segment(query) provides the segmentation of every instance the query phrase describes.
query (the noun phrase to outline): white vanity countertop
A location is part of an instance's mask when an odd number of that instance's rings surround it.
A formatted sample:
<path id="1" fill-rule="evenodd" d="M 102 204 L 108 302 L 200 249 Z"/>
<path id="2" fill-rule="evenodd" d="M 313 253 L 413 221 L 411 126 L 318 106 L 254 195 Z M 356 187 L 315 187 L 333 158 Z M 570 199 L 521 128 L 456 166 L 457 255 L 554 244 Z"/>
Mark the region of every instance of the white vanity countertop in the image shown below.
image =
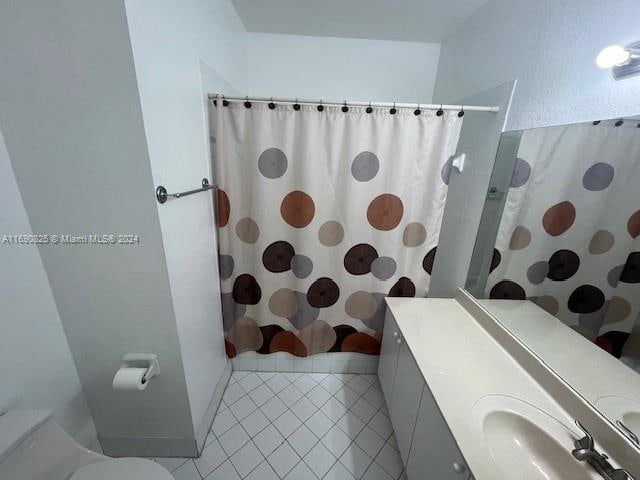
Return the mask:
<path id="1" fill-rule="evenodd" d="M 502 324 L 563 378 L 570 379 L 569 383 L 590 402 L 595 404 L 604 397 L 617 396 L 640 401 L 640 375 L 612 355 L 597 347 L 590 341 L 535 304 L 529 301 L 478 300 L 477 302 L 494 315 Z M 588 368 L 585 368 L 585 359 L 588 359 Z M 566 351 L 571 351 L 573 355 L 567 355 Z"/>
<path id="2" fill-rule="evenodd" d="M 575 432 L 572 420 L 559 406 L 499 344 L 491 337 L 465 308 L 453 299 L 387 298 L 387 303 L 413 356 L 466 460 L 477 480 L 497 479 L 496 468 L 481 437 L 472 410 L 478 400 L 489 395 L 502 395 L 516 397 L 544 411 L 561 422 L 569 429 Z M 568 444 L 566 448 L 570 451 L 574 445 Z"/>

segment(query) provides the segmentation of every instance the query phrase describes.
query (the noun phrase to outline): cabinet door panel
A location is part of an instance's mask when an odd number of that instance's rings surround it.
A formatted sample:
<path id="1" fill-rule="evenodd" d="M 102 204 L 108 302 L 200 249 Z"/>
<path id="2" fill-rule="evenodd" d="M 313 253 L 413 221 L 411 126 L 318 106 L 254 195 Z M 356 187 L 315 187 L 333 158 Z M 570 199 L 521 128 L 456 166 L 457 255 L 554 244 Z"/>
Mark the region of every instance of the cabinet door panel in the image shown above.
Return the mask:
<path id="1" fill-rule="evenodd" d="M 404 465 L 406 466 L 419 408 L 424 382 L 416 363 L 410 351 L 402 338 L 399 352 L 394 385 L 390 410 L 391 421 L 395 431 L 396 438 Z"/>
<path id="2" fill-rule="evenodd" d="M 398 354 L 400 345 L 396 342 L 400 337 L 400 331 L 391 313 L 387 310 L 384 327 L 378 369 L 378 375 L 387 406 L 389 409 L 392 401 L 392 395 L 393 387 L 396 371 Z"/>
<path id="3" fill-rule="evenodd" d="M 419 409 L 409 459 L 406 465 L 408 480 L 415 480 L 427 478 L 441 480 L 464 480 L 470 477 L 470 473 L 453 437 L 427 385 L 425 385 Z M 454 462 L 464 466 L 464 471 L 457 473 L 453 466 Z"/>

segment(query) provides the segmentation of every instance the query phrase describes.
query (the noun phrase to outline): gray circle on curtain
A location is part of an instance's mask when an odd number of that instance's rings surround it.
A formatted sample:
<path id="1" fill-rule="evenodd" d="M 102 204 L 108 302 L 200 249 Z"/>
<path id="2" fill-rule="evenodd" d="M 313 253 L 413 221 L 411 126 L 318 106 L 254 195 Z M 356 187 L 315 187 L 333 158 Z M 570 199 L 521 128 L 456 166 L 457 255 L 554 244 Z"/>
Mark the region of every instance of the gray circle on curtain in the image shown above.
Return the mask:
<path id="1" fill-rule="evenodd" d="M 313 263 L 309 257 L 302 255 L 295 255 L 291 261 L 291 269 L 293 273 L 297 278 L 302 279 L 308 277 L 311 273 L 313 269 Z"/>
<path id="2" fill-rule="evenodd" d="M 265 177 L 273 179 L 282 177 L 286 172 L 288 165 L 288 161 L 286 155 L 279 148 L 270 148 L 261 153 L 258 160 L 258 167 L 260 171 Z"/>
<path id="3" fill-rule="evenodd" d="M 361 182 L 366 182 L 372 180 L 377 175 L 379 168 L 379 161 L 377 157 L 374 153 L 367 151 L 363 151 L 356 156 L 352 162 L 351 169 L 352 174 L 355 179 Z"/>

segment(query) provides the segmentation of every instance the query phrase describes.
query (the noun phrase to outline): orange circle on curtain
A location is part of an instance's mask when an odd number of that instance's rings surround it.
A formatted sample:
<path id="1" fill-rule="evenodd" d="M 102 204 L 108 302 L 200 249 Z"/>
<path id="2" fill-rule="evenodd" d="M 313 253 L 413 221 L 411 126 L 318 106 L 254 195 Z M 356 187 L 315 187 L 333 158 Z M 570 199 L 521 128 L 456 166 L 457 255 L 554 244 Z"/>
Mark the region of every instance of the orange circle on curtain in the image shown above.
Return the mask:
<path id="1" fill-rule="evenodd" d="M 224 227 L 228 224 L 230 213 L 230 202 L 228 196 L 225 191 L 219 188 L 217 191 L 217 203 L 216 201 L 217 209 L 217 219 L 218 227 Z"/>
<path id="2" fill-rule="evenodd" d="M 311 197 L 303 191 L 292 191 L 283 198 L 280 210 L 283 219 L 291 226 L 297 228 L 305 228 L 312 220 L 315 213 L 315 205 Z"/>
<path id="3" fill-rule="evenodd" d="M 379 230 L 387 231 L 397 227 L 401 220 L 403 215 L 403 204 L 399 197 L 392 194 L 382 194 L 371 201 L 367 210 L 367 218 L 370 224 L 375 228 Z"/>

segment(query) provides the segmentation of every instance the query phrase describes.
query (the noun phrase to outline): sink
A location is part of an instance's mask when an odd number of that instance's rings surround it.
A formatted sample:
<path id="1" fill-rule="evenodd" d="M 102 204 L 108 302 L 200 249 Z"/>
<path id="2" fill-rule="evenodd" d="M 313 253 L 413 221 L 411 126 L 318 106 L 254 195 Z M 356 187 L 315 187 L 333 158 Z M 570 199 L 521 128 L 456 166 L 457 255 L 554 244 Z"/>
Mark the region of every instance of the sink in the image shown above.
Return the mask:
<path id="1" fill-rule="evenodd" d="M 601 479 L 590 467 L 574 458 L 570 452 L 574 447 L 574 441 L 582 436 L 571 427 L 544 412 L 531 404 L 513 397 L 498 395 L 488 395 L 475 402 L 472 413 L 474 433 L 484 440 L 484 446 L 498 473 L 495 478 L 516 478 L 524 480 L 578 479 L 586 478 Z"/>
<path id="2" fill-rule="evenodd" d="M 610 395 L 601 397 L 595 400 L 594 405 L 600 411 L 612 422 L 620 421 L 637 436 L 640 436 L 640 404 L 636 401 L 620 396 Z"/>

